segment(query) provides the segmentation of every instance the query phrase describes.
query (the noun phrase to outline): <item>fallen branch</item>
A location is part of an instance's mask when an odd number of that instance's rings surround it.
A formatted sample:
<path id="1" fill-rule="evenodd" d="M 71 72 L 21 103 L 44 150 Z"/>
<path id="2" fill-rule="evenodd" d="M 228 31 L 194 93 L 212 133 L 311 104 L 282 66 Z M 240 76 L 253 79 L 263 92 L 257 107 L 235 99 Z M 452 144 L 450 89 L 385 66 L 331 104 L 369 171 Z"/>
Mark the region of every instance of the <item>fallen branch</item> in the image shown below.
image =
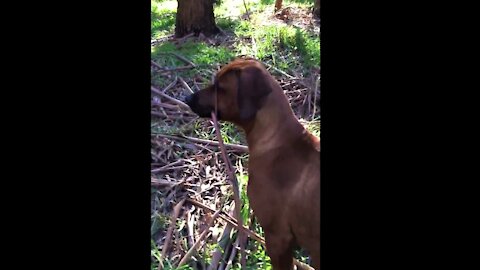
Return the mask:
<path id="1" fill-rule="evenodd" d="M 153 46 L 157 44 L 157 43 L 164 42 L 174 37 L 174 35 L 172 34 L 164 37 L 162 37 L 157 39 L 151 40 L 151 46 Z"/>
<path id="2" fill-rule="evenodd" d="M 193 91 L 188 85 L 182 77 L 178 77 L 183 86 L 192 94 L 194 93 Z"/>
<path id="3" fill-rule="evenodd" d="M 238 230 L 240 230 L 244 232 L 253 239 L 258 240 L 261 244 L 265 245 L 265 240 L 260 236 L 248 228 L 244 226 L 239 226 L 236 219 L 223 211 L 219 217 L 233 226 Z M 202 208 L 211 212 L 215 212 L 217 211 L 197 201 L 190 198 L 185 199 L 191 203 Z"/>
<path id="4" fill-rule="evenodd" d="M 167 117 L 167 115 L 162 113 L 152 111 L 151 114 L 152 115 L 162 117 Z"/>
<path id="5" fill-rule="evenodd" d="M 266 63 L 262 63 L 265 65 L 269 67 L 270 68 L 271 68 L 285 76 L 291 79 L 298 79 L 298 78 L 291 75 L 271 65 Z"/>
<path id="6" fill-rule="evenodd" d="M 151 59 L 151 64 L 156 67 L 162 70 L 164 70 L 164 67 L 161 66 L 152 60 Z"/>
<path id="7" fill-rule="evenodd" d="M 178 53 L 173 52 L 169 52 L 185 63 L 193 67 L 194 68 L 197 66 L 192 62 L 183 56 L 178 54 Z"/>
<path id="8" fill-rule="evenodd" d="M 238 181 L 233 171 L 233 169 L 226 152 L 222 137 L 221 137 L 219 125 L 216 116 L 216 112 L 212 111 L 211 116 L 214 124 L 215 130 L 219 144 L 219 147 L 221 151 L 225 166 L 233 188 L 234 199 L 235 205 L 235 213 L 239 227 L 243 227 L 243 220 L 241 215 L 241 211 L 242 203 L 241 205 L 239 186 Z M 245 270 L 246 258 L 245 251 L 246 235 L 243 231 L 239 230 L 238 237 L 238 241 L 240 246 L 241 262 L 242 270 Z"/>
<path id="9" fill-rule="evenodd" d="M 244 6 L 246 11 L 247 19 L 250 21 L 249 11 L 246 4 L 245 0 L 243 0 Z"/>
<path id="10" fill-rule="evenodd" d="M 181 101 L 175 98 L 169 96 L 162 92 L 158 89 L 152 86 L 151 87 L 151 91 L 164 97 L 188 111 L 190 110 L 190 107 L 188 105 Z"/>
<path id="11" fill-rule="evenodd" d="M 153 61 L 151 61 L 152 65 L 153 65 L 160 69 L 164 71 L 173 71 L 187 69 L 196 68 L 196 65 L 192 62 L 184 57 L 174 52 L 164 52 L 159 54 L 171 54 L 177 57 L 178 59 L 187 64 L 187 66 L 173 67 L 164 67 L 159 65 Z M 189 35 L 185 36 L 185 38 L 189 37 L 190 33 Z"/>
<path id="12" fill-rule="evenodd" d="M 177 219 L 181 209 L 185 201 L 185 199 L 183 199 L 174 207 L 174 211 L 172 217 L 171 223 L 167 232 L 167 233 L 164 245 L 162 251 L 161 258 L 166 258 L 166 255 L 168 250 L 172 235 L 173 230 L 176 224 Z M 162 264 L 159 264 L 158 270 L 162 270 Z"/>
<path id="13" fill-rule="evenodd" d="M 294 263 L 297 267 L 297 270 L 316 270 L 310 266 L 309 265 L 299 261 L 296 259 L 294 259 Z"/>
<path id="14" fill-rule="evenodd" d="M 190 165 L 180 165 L 182 166 L 178 166 L 168 167 L 164 169 L 155 171 L 156 172 L 162 172 L 171 170 L 175 170 L 179 169 L 188 168 L 192 166 Z"/>
<path id="15" fill-rule="evenodd" d="M 205 139 L 201 139 L 182 135 L 178 136 L 169 135 L 157 133 L 156 135 L 166 138 L 172 139 L 176 139 L 189 140 L 193 142 L 200 143 L 209 144 L 215 146 L 219 146 L 219 142 Z M 225 143 L 224 145 L 229 148 L 243 152 L 248 153 L 248 148 L 247 146 L 235 144 Z"/>
<path id="16" fill-rule="evenodd" d="M 172 187 L 178 185 L 178 183 L 176 182 L 160 179 L 157 179 L 151 178 L 151 184 L 155 186 L 167 186 Z"/>
<path id="17" fill-rule="evenodd" d="M 181 159 L 176 161 L 161 167 L 156 169 L 151 170 L 151 173 L 164 171 L 166 169 L 175 165 L 182 163 L 184 163 L 184 160 Z"/>
<path id="18" fill-rule="evenodd" d="M 233 263 L 233 259 L 235 258 L 237 250 L 237 248 L 239 245 L 240 237 L 237 237 L 237 238 L 233 246 L 230 256 L 226 265 L 225 270 L 229 270 L 232 267 Z M 244 266 L 245 265 L 242 265 L 242 269 Z"/>
<path id="19" fill-rule="evenodd" d="M 195 35 L 193 34 L 195 33 L 192 33 L 188 34 L 180 38 L 176 38 L 176 41 L 180 43 L 181 42 L 182 42 L 187 39 Z"/>
<path id="20" fill-rule="evenodd" d="M 230 223 L 226 223 L 223 230 L 222 235 L 220 236 L 218 242 L 217 240 L 218 245 L 215 249 L 211 256 L 212 258 L 208 270 L 216 270 L 220 261 L 222 257 L 222 250 L 225 250 L 226 246 L 230 239 L 230 234 L 233 227 Z M 223 241 L 223 246 L 222 244 Z"/>
<path id="21" fill-rule="evenodd" d="M 207 227 L 198 238 L 194 245 L 192 246 L 180 261 L 178 265 L 178 267 L 180 267 L 186 263 L 190 258 L 195 251 L 196 251 L 200 244 L 207 235 L 211 233 L 209 229 L 213 224 L 215 220 L 219 215 L 221 211 L 221 209 L 220 209 L 213 215 L 211 220 L 208 222 Z"/>
<path id="22" fill-rule="evenodd" d="M 176 110 L 180 109 L 179 105 L 175 105 L 177 104 L 173 105 L 169 104 L 160 102 L 161 103 L 153 104 L 156 106 L 162 107 L 164 108 Z"/>
<path id="23" fill-rule="evenodd" d="M 234 249 L 233 244 L 234 244 L 233 239 L 229 237 L 227 241 L 225 249 L 223 254 L 219 265 L 217 269 L 220 270 L 225 270 L 225 268 L 229 258 L 229 253 L 230 255 L 233 249 Z"/>
<path id="24" fill-rule="evenodd" d="M 315 117 L 316 110 L 317 96 L 317 89 L 319 89 L 320 85 L 319 86 L 320 82 L 320 76 L 318 76 L 318 78 L 316 80 L 315 87 L 313 91 L 314 91 L 314 97 L 313 108 L 313 112 L 311 120 L 313 121 Z"/>
<path id="25" fill-rule="evenodd" d="M 163 67 L 159 65 L 152 61 L 151 60 L 152 64 L 152 65 L 153 65 L 163 71 L 176 71 L 181 70 L 195 68 L 192 66 L 188 66 L 172 67 Z"/>
<path id="26" fill-rule="evenodd" d="M 191 214 L 189 210 L 187 213 L 187 223 L 188 235 L 187 240 L 190 246 L 193 246 L 195 242 L 194 236 L 195 238 L 194 227 L 194 215 Z"/>
<path id="27" fill-rule="evenodd" d="M 174 79 L 174 80 L 166 87 L 161 91 L 164 93 L 168 90 L 174 86 L 175 86 L 178 81 L 178 77 L 176 75 Z"/>

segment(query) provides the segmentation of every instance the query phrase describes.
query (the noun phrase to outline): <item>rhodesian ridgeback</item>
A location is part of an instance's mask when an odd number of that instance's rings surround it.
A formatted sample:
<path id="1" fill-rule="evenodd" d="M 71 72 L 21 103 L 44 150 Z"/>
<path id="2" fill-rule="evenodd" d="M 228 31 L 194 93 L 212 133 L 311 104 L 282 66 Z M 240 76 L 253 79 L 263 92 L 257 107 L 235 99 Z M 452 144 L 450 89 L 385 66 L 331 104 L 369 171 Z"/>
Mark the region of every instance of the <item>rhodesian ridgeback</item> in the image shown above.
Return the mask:
<path id="1" fill-rule="evenodd" d="M 319 270 L 320 261 L 320 139 L 307 131 L 295 116 L 281 87 L 260 62 L 250 58 L 239 58 L 223 67 L 217 74 L 214 84 L 188 96 L 185 100 L 192 110 L 201 117 L 210 117 L 217 107 L 217 119 L 232 122 L 245 130 L 249 153 L 249 163 L 248 170 L 249 178 L 247 192 L 251 207 L 265 233 L 266 249 L 274 270 L 293 269 L 293 249 L 299 245 L 309 253 L 314 267 Z"/>

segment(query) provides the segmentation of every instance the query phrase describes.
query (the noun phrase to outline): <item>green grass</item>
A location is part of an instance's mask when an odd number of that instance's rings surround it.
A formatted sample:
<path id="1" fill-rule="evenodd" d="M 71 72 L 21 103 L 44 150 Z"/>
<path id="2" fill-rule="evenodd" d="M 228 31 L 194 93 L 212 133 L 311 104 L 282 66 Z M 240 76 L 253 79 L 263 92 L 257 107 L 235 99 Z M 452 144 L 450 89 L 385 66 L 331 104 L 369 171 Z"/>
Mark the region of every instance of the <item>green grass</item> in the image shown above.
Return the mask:
<path id="1" fill-rule="evenodd" d="M 152 52 L 151 56 L 159 65 L 176 66 L 180 66 L 185 64 L 179 60 L 174 55 L 164 54 L 170 52 L 175 52 L 180 54 L 191 60 L 192 62 L 196 64 L 198 68 L 207 68 L 217 63 L 225 63 L 233 59 L 236 55 L 231 50 L 223 46 L 218 46 L 216 47 L 208 45 L 205 43 L 198 43 L 190 41 L 180 46 L 176 46 L 172 43 L 166 42 L 152 48 Z"/>
<path id="2" fill-rule="evenodd" d="M 225 31 L 232 32 L 238 27 L 241 22 L 242 21 L 231 19 L 233 18 L 227 17 L 217 17 L 216 19 L 216 23 L 218 27 L 219 27 Z"/>
<path id="3" fill-rule="evenodd" d="M 307 121 L 305 126 L 307 130 L 311 132 L 314 135 L 320 137 L 321 123 L 319 119 L 315 119 L 311 121 Z"/>
<path id="4" fill-rule="evenodd" d="M 223 17 L 232 17 L 239 16 L 245 12 L 243 1 L 239 1 L 239 0 L 235 1 L 229 0 L 221 0 L 219 5 L 214 5 L 214 13 L 216 18 Z M 247 2 L 252 2 L 249 0 L 247 0 Z"/>
<path id="5" fill-rule="evenodd" d="M 158 268 L 158 261 L 162 260 L 163 266 L 164 266 L 163 270 L 193 270 L 193 268 L 187 264 L 182 266 L 183 267 L 174 267 L 170 261 L 170 260 L 161 258 L 161 252 L 155 244 L 153 240 L 151 240 L 151 253 L 152 257 L 154 257 L 156 261 L 152 261 L 151 266 L 151 270 L 157 270 Z"/>
<path id="6" fill-rule="evenodd" d="M 151 1 L 151 28 L 152 38 L 158 38 L 173 33 L 175 26 L 175 20 L 177 5 L 177 1 Z"/>
<path id="7" fill-rule="evenodd" d="M 235 34 L 240 37 L 249 38 L 253 38 L 255 41 L 254 45 L 250 43 L 243 42 L 237 43 L 237 50 L 238 54 L 249 54 L 261 60 L 273 59 L 275 63 L 284 62 L 278 67 L 283 68 L 293 67 L 299 64 L 309 68 L 310 67 L 319 66 L 320 60 L 320 40 L 318 36 L 296 27 L 284 25 L 277 25 L 265 26 L 261 28 L 254 27 L 251 22 L 243 21 L 235 28 Z"/>

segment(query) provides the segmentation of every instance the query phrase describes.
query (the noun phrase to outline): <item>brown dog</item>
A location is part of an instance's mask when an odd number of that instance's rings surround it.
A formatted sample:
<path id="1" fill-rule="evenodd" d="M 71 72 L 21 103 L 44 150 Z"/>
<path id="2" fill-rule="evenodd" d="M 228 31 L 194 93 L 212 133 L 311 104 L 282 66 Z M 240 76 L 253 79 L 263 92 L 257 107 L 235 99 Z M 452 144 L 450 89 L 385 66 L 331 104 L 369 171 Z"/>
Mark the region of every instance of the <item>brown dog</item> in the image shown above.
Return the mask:
<path id="1" fill-rule="evenodd" d="M 232 122 L 243 128 L 246 133 L 249 151 L 249 181 L 247 190 L 251 207 L 265 233 L 267 249 L 274 270 L 285 269 L 293 269 L 293 248 L 298 245 L 306 249 L 312 259 L 313 266 L 319 270 L 320 259 L 320 140 L 308 132 L 299 122 L 295 116 L 282 89 L 276 81 L 260 63 L 252 59 L 237 59 L 221 69 L 216 76 L 215 84 L 199 91 L 186 98 L 186 102 L 195 113 L 202 117 L 209 117 L 217 102 L 217 117 L 221 120 Z"/>

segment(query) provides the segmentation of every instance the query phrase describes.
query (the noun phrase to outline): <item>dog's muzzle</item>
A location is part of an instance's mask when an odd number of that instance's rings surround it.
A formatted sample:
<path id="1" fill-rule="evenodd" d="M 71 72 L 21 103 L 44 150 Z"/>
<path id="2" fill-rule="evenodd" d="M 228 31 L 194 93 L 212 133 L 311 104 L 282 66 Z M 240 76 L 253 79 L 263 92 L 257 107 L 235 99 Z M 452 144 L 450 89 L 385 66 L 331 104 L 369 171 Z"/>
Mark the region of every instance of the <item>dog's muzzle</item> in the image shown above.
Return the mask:
<path id="1" fill-rule="evenodd" d="M 187 96 L 184 100 L 184 101 L 191 109 L 196 114 L 201 117 L 209 117 L 211 116 L 211 112 L 215 110 L 213 106 L 201 106 L 198 101 L 198 92 Z M 219 116 L 218 114 L 217 117 Z"/>
<path id="2" fill-rule="evenodd" d="M 184 101 L 187 105 L 191 107 L 194 99 L 194 94 L 190 94 L 192 95 L 187 95 L 189 96 L 185 97 Z"/>

